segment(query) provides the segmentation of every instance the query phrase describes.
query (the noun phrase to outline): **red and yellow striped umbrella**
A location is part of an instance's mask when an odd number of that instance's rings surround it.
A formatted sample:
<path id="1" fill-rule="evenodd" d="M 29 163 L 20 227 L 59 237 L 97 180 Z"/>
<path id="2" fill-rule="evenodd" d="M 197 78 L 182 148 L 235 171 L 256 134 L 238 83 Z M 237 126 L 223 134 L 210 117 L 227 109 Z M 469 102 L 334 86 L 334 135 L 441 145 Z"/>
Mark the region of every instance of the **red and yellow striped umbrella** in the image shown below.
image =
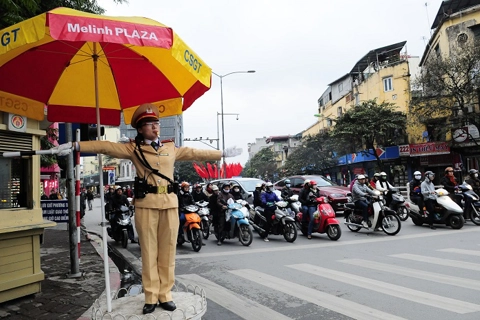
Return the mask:
<path id="1" fill-rule="evenodd" d="M 0 31 L 0 110 L 39 120 L 44 119 L 44 105 L 48 105 L 47 120 L 54 122 L 97 123 L 107 125 L 119 125 L 122 110 L 127 124 L 136 108 L 143 103 L 152 103 L 158 105 L 162 117 L 180 114 L 211 87 L 211 69 L 168 27 L 151 19 L 136 17 L 115 17 L 101 16 L 65 8 L 58 8 L 45 13 Z"/>

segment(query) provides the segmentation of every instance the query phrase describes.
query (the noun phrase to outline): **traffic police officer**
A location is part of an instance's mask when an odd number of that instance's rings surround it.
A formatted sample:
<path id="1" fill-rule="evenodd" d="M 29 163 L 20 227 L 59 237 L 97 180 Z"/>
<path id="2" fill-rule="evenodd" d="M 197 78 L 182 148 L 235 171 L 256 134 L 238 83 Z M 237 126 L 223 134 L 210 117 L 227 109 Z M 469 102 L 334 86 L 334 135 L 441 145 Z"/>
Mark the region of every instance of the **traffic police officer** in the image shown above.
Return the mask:
<path id="1" fill-rule="evenodd" d="M 175 161 L 182 160 L 195 160 L 199 161 L 214 160 L 221 160 L 222 152 L 217 150 L 204 150 L 185 147 L 176 147 L 172 141 L 163 141 L 158 144 L 158 137 L 160 133 L 158 108 L 151 104 L 143 104 L 137 108 L 132 117 L 131 122 L 132 127 L 137 129 L 137 139 L 128 143 L 117 143 L 106 141 L 82 141 L 73 145 L 76 150 L 91 153 L 99 153 L 122 159 L 130 159 L 135 166 L 138 178 L 146 180 L 148 187 L 148 193 L 142 198 L 135 197 L 135 223 L 142 249 L 142 279 L 145 295 L 144 315 L 154 311 L 158 302 L 163 309 L 170 311 L 176 310 L 176 306 L 173 301 L 171 291 L 174 284 L 174 277 L 176 246 L 176 241 L 179 225 L 177 196 L 167 180 L 154 173 L 151 169 L 157 170 L 172 181 Z M 72 147 L 71 142 L 55 147 L 60 155 L 68 154 L 68 149 Z M 225 157 L 235 156 L 241 153 L 241 149 L 231 148 L 223 151 Z M 148 164 L 150 169 L 146 167 L 144 159 Z"/>

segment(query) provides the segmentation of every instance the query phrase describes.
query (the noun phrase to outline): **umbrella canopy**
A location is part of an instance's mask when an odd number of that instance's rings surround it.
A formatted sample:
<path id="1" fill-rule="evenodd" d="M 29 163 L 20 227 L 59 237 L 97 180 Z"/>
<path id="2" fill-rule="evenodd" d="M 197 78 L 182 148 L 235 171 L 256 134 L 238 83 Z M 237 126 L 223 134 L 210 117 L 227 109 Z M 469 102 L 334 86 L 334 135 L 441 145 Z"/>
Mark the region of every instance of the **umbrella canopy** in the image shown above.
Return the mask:
<path id="1" fill-rule="evenodd" d="M 211 69 L 169 27 L 150 19 L 137 17 L 110 17 L 97 15 L 66 8 L 57 8 L 0 31 L 0 111 L 18 114 L 38 120 L 44 120 L 44 104 L 48 106 L 47 120 L 54 122 L 97 123 L 96 107 L 99 106 L 101 125 L 120 125 L 120 112 L 124 112 L 125 124 L 129 122 L 134 111 L 141 103 L 153 103 L 159 107 L 161 117 L 180 114 L 209 89 L 211 84 Z"/>

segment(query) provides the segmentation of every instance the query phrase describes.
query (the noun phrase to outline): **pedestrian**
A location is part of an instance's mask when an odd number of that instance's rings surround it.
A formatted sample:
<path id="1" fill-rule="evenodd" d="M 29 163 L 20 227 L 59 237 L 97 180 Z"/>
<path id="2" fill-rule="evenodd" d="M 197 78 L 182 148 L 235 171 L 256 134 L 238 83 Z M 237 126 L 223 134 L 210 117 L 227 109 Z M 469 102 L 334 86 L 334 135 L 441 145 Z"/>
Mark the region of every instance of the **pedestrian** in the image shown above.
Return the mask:
<path id="1" fill-rule="evenodd" d="M 85 189 L 82 189 L 82 191 L 80 194 L 80 231 L 82 236 L 85 236 L 86 241 L 91 241 L 91 237 L 88 233 L 85 223 L 84 216 L 85 216 L 87 197 L 87 193 Z"/>
<path id="2" fill-rule="evenodd" d="M 142 281 L 144 288 L 145 296 L 144 315 L 153 312 L 159 302 L 161 308 L 170 311 L 176 310 L 176 306 L 173 301 L 171 291 L 174 285 L 175 258 L 177 234 L 179 225 L 178 212 L 178 183 L 172 181 L 175 161 L 188 160 L 206 161 L 211 160 L 220 160 L 222 156 L 222 151 L 214 150 L 195 149 L 187 147 L 176 147 L 173 141 L 159 141 L 160 132 L 158 107 L 151 104 L 143 104 L 136 109 L 131 118 L 131 126 L 137 130 L 136 138 L 126 143 L 116 143 L 108 141 L 83 141 L 63 144 L 54 148 L 59 155 L 68 155 L 73 148 L 78 151 L 90 153 L 102 153 L 117 158 L 131 160 L 136 169 L 137 176 L 135 180 L 135 223 L 142 248 L 141 252 L 142 260 Z M 241 154 L 241 149 L 230 148 L 223 151 L 223 157 L 232 157 Z"/>
<path id="3" fill-rule="evenodd" d="M 92 209 L 93 204 L 94 196 L 91 190 L 89 189 L 88 188 L 86 195 L 88 205 L 90 212 Z"/>

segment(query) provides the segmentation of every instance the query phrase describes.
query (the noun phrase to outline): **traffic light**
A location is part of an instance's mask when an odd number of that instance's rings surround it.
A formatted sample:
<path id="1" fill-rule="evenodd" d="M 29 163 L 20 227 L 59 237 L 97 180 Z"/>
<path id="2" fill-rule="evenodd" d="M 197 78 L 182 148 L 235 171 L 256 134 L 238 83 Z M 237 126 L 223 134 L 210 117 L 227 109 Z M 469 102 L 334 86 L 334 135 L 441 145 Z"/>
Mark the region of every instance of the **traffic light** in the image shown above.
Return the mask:
<path id="1" fill-rule="evenodd" d="M 95 140 L 97 139 L 97 129 L 96 125 L 84 124 L 80 124 L 80 141 L 84 141 Z M 99 135 L 103 136 L 105 133 L 105 131 L 103 126 L 101 126 L 100 128 L 101 134 Z"/>

